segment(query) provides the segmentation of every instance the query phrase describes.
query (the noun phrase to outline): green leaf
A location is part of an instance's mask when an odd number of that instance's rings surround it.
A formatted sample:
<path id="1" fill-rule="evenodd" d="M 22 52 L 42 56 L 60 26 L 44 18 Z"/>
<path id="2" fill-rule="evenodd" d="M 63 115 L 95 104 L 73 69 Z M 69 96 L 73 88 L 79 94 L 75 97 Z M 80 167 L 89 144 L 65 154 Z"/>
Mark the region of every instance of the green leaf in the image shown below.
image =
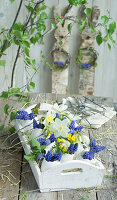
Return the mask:
<path id="1" fill-rule="evenodd" d="M 72 23 L 68 24 L 68 28 L 67 26 L 69 32 L 71 33 L 72 25 Z"/>
<path id="2" fill-rule="evenodd" d="M 111 50 L 111 46 L 108 42 L 108 49 Z"/>
<path id="3" fill-rule="evenodd" d="M 36 64 L 36 60 L 34 58 L 32 61 L 33 66 L 37 65 Z"/>
<path id="4" fill-rule="evenodd" d="M 10 0 L 11 4 L 12 3 L 16 0 Z"/>
<path id="5" fill-rule="evenodd" d="M 52 29 L 55 29 L 57 25 L 56 26 L 56 22 L 52 22 L 51 25 Z"/>
<path id="6" fill-rule="evenodd" d="M 30 55 L 29 54 L 29 50 L 26 46 L 24 49 L 24 52 L 28 58 Z"/>
<path id="7" fill-rule="evenodd" d="M 24 158 L 28 161 L 35 161 L 36 160 L 36 156 L 32 153 L 29 154 L 24 156 Z"/>
<path id="8" fill-rule="evenodd" d="M 102 24 L 105 25 L 108 23 L 109 19 L 106 15 L 102 16 L 101 15 Z"/>
<path id="9" fill-rule="evenodd" d="M 37 149 L 41 151 L 41 147 L 39 142 L 32 136 L 30 136 L 30 143 L 32 147 L 36 147 Z"/>
<path id="10" fill-rule="evenodd" d="M 6 62 L 5 60 L 0 60 L 0 66 L 5 66 Z"/>
<path id="11" fill-rule="evenodd" d="M 109 35 L 112 35 L 114 32 L 116 28 L 116 22 L 113 21 L 110 25 L 109 23 L 109 27 L 108 31 Z"/>
<path id="12" fill-rule="evenodd" d="M 101 45 L 103 41 L 101 35 L 99 34 L 96 38 L 97 44 L 100 46 Z"/>
<path id="13" fill-rule="evenodd" d="M 30 86 L 34 89 L 35 87 L 35 83 L 34 82 L 30 82 Z"/>
<path id="14" fill-rule="evenodd" d="M 0 127 L 0 131 L 2 131 L 4 129 L 4 125 L 1 125 Z"/>
<path id="15" fill-rule="evenodd" d="M 40 19 L 47 19 L 48 17 L 47 13 L 46 12 L 42 12 L 40 16 Z"/>
<path id="16" fill-rule="evenodd" d="M 4 112 L 7 116 L 8 114 L 9 105 L 7 103 L 4 107 Z"/>
<path id="17" fill-rule="evenodd" d="M 84 13 L 88 16 L 92 15 L 91 14 L 91 8 L 86 8 L 84 11 Z"/>
<path id="18" fill-rule="evenodd" d="M 12 134 L 15 133 L 16 130 L 14 126 L 13 126 L 9 128 L 9 132 Z"/>
<path id="19" fill-rule="evenodd" d="M 29 92 L 30 91 L 30 87 L 27 83 L 27 91 Z"/>
<path id="20" fill-rule="evenodd" d="M 22 39 L 22 32 L 20 31 L 14 31 L 14 35 L 20 40 Z"/>
<path id="21" fill-rule="evenodd" d="M 23 44 L 27 47 L 29 48 L 30 47 L 30 43 L 27 41 L 23 41 Z"/>
<path id="22" fill-rule="evenodd" d="M 11 112 L 10 117 L 11 122 L 13 120 L 14 120 L 17 115 L 17 112 Z"/>
<path id="23" fill-rule="evenodd" d="M 62 45 L 64 43 L 61 41 L 60 40 L 59 45 Z"/>
<path id="24" fill-rule="evenodd" d="M 3 90 L 1 97 L 6 98 L 8 98 L 8 92 L 4 91 Z"/>
<path id="25" fill-rule="evenodd" d="M 90 22 L 90 27 L 93 33 L 95 32 L 95 29 L 93 24 L 91 23 Z"/>

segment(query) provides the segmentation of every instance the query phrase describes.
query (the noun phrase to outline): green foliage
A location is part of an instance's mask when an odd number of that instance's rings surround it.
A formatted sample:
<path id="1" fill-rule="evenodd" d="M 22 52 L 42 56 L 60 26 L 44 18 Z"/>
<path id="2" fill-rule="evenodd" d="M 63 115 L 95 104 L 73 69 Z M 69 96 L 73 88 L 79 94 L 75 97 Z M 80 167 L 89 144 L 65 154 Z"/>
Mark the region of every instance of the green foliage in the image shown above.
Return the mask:
<path id="1" fill-rule="evenodd" d="M 6 115 L 10 114 L 8 112 L 9 106 L 7 103 L 4 107 L 4 112 Z"/>
<path id="2" fill-rule="evenodd" d="M 4 125 L 1 125 L 0 127 L 0 131 L 2 131 L 4 129 Z"/>
<path id="3" fill-rule="evenodd" d="M 68 24 L 68 28 L 67 26 L 69 32 L 71 33 L 72 27 L 72 23 Z"/>
<path id="4" fill-rule="evenodd" d="M 70 4 L 75 6 L 80 5 L 87 4 L 87 0 L 68 0 L 68 1 Z"/>
<path id="5" fill-rule="evenodd" d="M 40 143 L 32 136 L 30 136 L 29 139 L 29 144 L 30 144 L 32 148 L 32 152 L 29 154 L 24 156 L 25 159 L 29 161 L 35 161 L 37 156 L 41 153 L 43 153 L 46 147 L 45 145 L 40 145 Z"/>
<path id="6" fill-rule="evenodd" d="M 91 8 L 86 8 L 84 12 L 87 16 L 90 16 L 92 11 Z"/>
<path id="7" fill-rule="evenodd" d="M 0 66 L 5 66 L 6 61 L 4 60 L 0 60 Z"/>
<path id="8" fill-rule="evenodd" d="M 16 0 L 10 0 L 11 4 L 12 3 Z"/>

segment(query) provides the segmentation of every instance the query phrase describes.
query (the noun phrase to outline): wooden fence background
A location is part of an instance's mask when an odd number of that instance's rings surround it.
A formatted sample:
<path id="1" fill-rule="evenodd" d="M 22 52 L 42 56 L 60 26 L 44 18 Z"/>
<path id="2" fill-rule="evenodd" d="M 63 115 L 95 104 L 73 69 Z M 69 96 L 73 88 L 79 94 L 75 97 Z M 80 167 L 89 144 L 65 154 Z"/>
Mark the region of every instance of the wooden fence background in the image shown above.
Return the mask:
<path id="1" fill-rule="evenodd" d="M 96 70 L 95 77 L 95 95 L 98 96 L 113 97 L 115 102 L 117 102 L 117 70 L 116 63 L 117 45 L 115 45 L 115 48 L 112 48 L 111 53 L 108 49 L 106 43 L 99 47 L 95 44 L 95 48 L 99 53 L 98 62 L 98 66 Z M 34 77 L 33 81 L 36 83 L 36 87 L 33 92 L 47 93 L 52 92 L 52 73 L 47 66 L 41 63 L 40 55 L 42 51 L 48 57 L 48 61 L 52 64 L 52 58 L 50 52 L 52 48 L 55 41 L 54 36 L 54 31 L 46 36 L 44 40 L 46 45 L 38 45 L 38 44 L 31 48 L 31 57 L 36 59 L 37 63 L 37 67 L 39 67 L 39 71 Z M 69 67 L 68 89 L 68 93 L 73 94 L 78 94 L 79 86 L 79 81 L 80 71 L 78 66 L 75 61 L 78 53 L 78 49 L 80 46 L 81 40 L 77 25 L 74 25 L 71 38 L 69 42 L 70 52 L 72 58 Z M 11 79 L 11 73 L 15 56 L 17 52 L 17 47 L 13 46 L 7 50 L 7 54 L 6 58 L 7 62 L 5 67 L 0 67 L 0 92 L 7 89 L 10 85 Z M 19 5 L 19 0 L 15 0 L 15 3 L 11 4 L 9 0 L 0 0 L 0 27 L 8 26 L 9 27 L 15 16 L 17 9 Z M 107 14 L 107 10 L 109 11 L 111 16 L 117 21 L 117 14 L 116 10 L 117 4 L 117 0 L 89 0 L 89 6 L 98 5 L 101 10 L 101 15 Z M 20 57 L 18 61 L 15 73 L 14 87 L 21 87 L 26 84 L 27 74 L 24 68 L 23 57 Z M 68 0 L 45 0 L 48 6 L 52 8 L 60 4 L 61 8 L 66 7 Z M 24 4 L 18 20 L 24 21 L 27 15 Z M 50 27 L 50 22 L 47 23 L 47 29 L 51 28 Z M 117 34 L 115 34 L 115 40 L 117 40 Z M 30 74 L 34 74 L 32 70 L 30 70 Z M 53 13 L 51 12 L 51 16 L 53 17 Z"/>

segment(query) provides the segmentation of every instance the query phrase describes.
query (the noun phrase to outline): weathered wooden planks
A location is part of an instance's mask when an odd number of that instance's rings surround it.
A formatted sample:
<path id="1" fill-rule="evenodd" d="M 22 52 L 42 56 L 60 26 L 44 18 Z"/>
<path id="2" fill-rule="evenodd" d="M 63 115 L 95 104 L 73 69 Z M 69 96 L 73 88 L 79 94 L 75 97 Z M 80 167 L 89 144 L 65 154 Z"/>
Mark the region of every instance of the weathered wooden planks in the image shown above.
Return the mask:
<path id="1" fill-rule="evenodd" d="M 19 187 L 20 181 L 20 172 L 21 168 L 22 152 L 18 152 L 10 154 L 10 152 L 4 151 L 5 152 L 0 152 L 0 199 L 9 200 L 13 199 L 14 200 L 18 200 Z"/>

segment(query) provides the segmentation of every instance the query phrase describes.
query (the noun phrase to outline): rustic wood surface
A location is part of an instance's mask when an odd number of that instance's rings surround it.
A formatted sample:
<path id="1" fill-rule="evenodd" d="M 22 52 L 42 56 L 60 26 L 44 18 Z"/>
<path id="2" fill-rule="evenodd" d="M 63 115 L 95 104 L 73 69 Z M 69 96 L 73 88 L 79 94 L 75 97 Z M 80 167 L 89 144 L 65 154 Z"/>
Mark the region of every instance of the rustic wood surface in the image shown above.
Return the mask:
<path id="1" fill-rule="evenodd" d="M 24 153 L 21 148 L 21 144 L 19 142 L 17 135 L 13 136 L 7 142 L 7 150 L 3 150 L 3 145 L 0 141 L 0 198 L 0 200 L 55 200 L 117 200 L 117 122 L 116 118 L 114 118 L 97 130 L 87 130 L 87 135 L 88 133 L 91 139 L 96 138 L 97 142 L 101 143 L 107 147 L 105 151 L 101 152 L 98 157 L 103 163 L 107 170 L 105 172 L 106 175 L 103 182 L 102 187 L 98 188 L 84 189 L 71 190 L 67 191 L 56 192 L 44 193 L 40 193 L 37 185 L 29 165 L 27 161 L 22 158 Z M 48 103 L 61 102 L 62 98 L 68 97 L 65 95 L 43 94 L 38 95 L 34 94 L 30 96 L 32 104 L 39 102 L 46 102 Z M 108 98 L 92 97 L 87 97 L 89 98 L 97 103 L 102 103 L 108 105 L 113 105 L 112 100 Z M 0 139 L 1 142 L 4 138 L 1 134 Z M 87 100 L 83 97 L 79 97 L 83 100 Z M 19 143 L 19 144 L 15 146 L 16 143 Z M 23 196 L 27 196 L 24 199 Z M 17 106 L 20 107 L 20 104 Z M 78 97 L 80 96 L 75 96 Z M 14 105 L 14 100 L 13 103 Z"/>

